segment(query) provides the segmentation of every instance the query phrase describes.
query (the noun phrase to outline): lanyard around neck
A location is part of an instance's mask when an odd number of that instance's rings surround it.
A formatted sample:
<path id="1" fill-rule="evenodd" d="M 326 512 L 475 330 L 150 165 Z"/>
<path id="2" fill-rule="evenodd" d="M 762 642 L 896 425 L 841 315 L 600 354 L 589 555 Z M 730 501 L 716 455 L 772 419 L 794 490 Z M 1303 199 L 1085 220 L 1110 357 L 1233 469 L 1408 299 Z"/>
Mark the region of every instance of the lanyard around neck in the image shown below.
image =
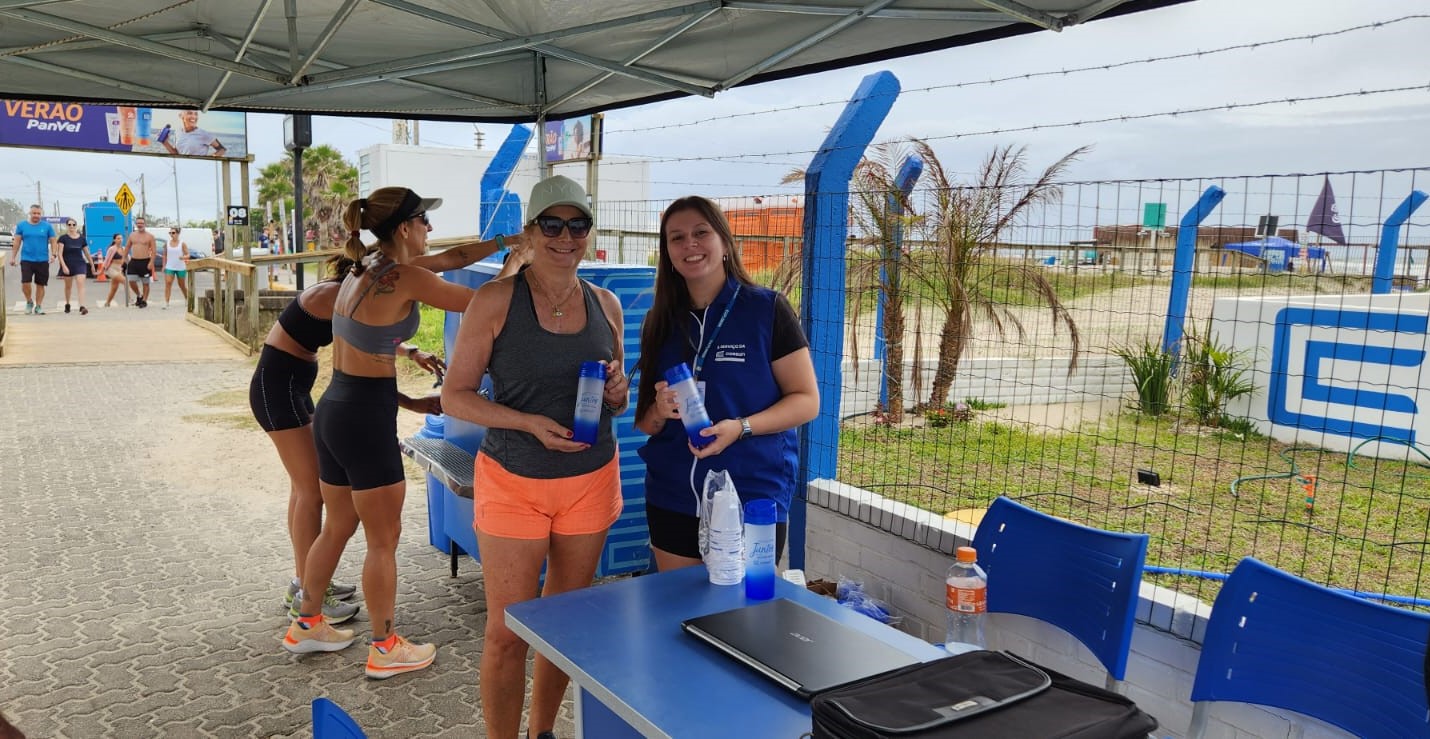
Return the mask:
<path id="1" fill-rule="evenodd" d="M 697 354 L 694 360 L 692 376 L 698 381 L 704 362 L 705 358 L 724 324 L 742 287 L 738 282 L 731 298 L 725 307 L 717 323 L 704 347 Z"/>

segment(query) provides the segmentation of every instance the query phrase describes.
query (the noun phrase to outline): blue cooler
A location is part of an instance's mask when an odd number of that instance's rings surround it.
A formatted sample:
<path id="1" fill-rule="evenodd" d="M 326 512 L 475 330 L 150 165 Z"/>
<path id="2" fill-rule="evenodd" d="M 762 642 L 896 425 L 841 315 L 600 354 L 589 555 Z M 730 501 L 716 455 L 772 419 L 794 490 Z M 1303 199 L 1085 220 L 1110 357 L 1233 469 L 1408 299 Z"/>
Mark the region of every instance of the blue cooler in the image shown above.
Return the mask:
<path id="1" fill-rule="evenodd" d="M 429 543 L 443 553 L 449 553 L 451 541 L 445 533 L 444 520 L 444 500 L 447 487 L 429 473 L 426 474 L 429 535 Z M 445 416 L 429 415 L 425 417 L 424 426 L 413 436 L 420 438 L 440 440 L 444 439 Z"/>
<path id="2" fill-rule="evenodd" d="M 623 512 L 609 532 L 597 571 L 597 577 L 646 570 L 650 563 L 649 538 L 645 515 L 644 478 L 646 470 L 636 450 L 646 441 L 646 435 L 634 427 L 634 385 L 631 404 L 626 413 L 614 420 L 624 504 Z M 653 301 L 655 269 L 651 267 L 583 262 L 577 273 L 580 277 L 615 294 L 621 302 L 624 321 L 623 341 L 627 375 L 639 357 L 639 339 L 642 322 Z M 446 536 L 473 557 L 479 559 L 473 523 L 473 501 L 448 492 L 444 497 L 443 524 Z M 445 440 L 475 455 L 485 435 L 485 427 L 447 416 L 445 428 Z M 491 279 L 500 271 L 503 255 L 499 254 L 465 268 L 444 273 L 445 279 L 474 288 Z M 462 315 L 448 312 L 444 325 L 446 356 L 451 357 Z M 483 387 L 490 389 L 490 379 L 485 379 Z M 429 479 L 429 492 L 433 481 Z"/>

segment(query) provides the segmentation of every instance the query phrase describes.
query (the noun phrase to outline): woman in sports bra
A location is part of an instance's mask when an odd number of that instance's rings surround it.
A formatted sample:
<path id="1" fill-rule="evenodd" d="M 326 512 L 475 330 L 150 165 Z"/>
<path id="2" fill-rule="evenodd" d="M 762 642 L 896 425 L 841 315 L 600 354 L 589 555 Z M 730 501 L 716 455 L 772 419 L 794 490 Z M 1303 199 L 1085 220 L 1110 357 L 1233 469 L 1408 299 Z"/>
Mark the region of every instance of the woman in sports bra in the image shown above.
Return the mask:
<path id="1" fill-rule="evenodd" d="M 586 192 L 572 179 L 557 175 L 538 182 L 528 199 L 527 236 L 533 253 L 530 267 L 511 278 L 490 281 L 479 287 L 464 315 L 442 396 L 445 413 L 488 427 L 474 466 L 474 524 L 482 557 L 487 614 L 479 683 L 488 736 L 517 737 L 522 710 L 527 646 L 500 617 L 507 605 L 537 597 L 541 565 L 546 564 L 544 596 L 590 586 L 609 528 L 621 513 L 620 472 L 611 420 L 628 405 L 629 384 L 623 373 L 622 312 L 617 297 L 580 279 L 577 272 L 595 223 Z M 575 442 L 571 431 L 581 364 L 598 359 L 607 367 L 599 429 L 593 444 Z M 550 733 L 569 678 L 540 654 L 535 658 L 528 725 L 531 737 Z M 485 372 L 492 376 L 495 401 L 482 398 L 476 391 Z"/>
<path id="2" fill-rule="evenodd" d="M 317 454 L 311 425 L 314 405 L 311 393 L 318 371 L 318 350 L 333 343 L 332 309 L 343 280 L 356 262 L 344 255 L 329 262 L 330 277 L 308 287 L 285 307 L 267 336 L 250 384 L 249 404 L 256 421 L 270 437 L 291 480 L 287 524 L 294 557 L 294 574 L 284 594 L 284 607 L 296 613 L 295 597 L 299 590 L 307 555 L 322 526 L 323 501 L 319 486 Z M 495 252 L 503 239 L 464 243 L 437 254 L 420 256 L 413 262 L 434 271 L 462 268 Z M 357 613 L 358 606 L 343 602 L 357 590 L 352 584 L 330 583 L 322 610 L 330 623 L 342 623 Z M 440 374 L 446 368 L 440 357 L 407 343 L 398 350 L 425 370 Z M 412 398 L 398 393 L 398 406 L 421 414 L 440 408 L 435 398 Z M 523 238 L 519 235 L 503 240 L 515 255 L 521 254 Z"/>
<path id="3" fill-rule="evenodd" d="M 429 666 L 435 657 L 435 645 L 409 643 L 394 631 L 396 556 L 405 491 L 405 475 L 396 435 L 396 411 L 399 405 L 394 359 L 419 327 L 419 302 L 450 311 L 462 311 L 474 291 L 443 279 L 422 264 L 445 269 L 447 264 L 425 259 L 429 229 L 428 212 L 439 207 L 441 200 L 421 198 L 409 189 L 389 187 L 348 204 L 343 221 L 350 234 L 344 250 L 357 263 L 337 291 L 332 309 L 333 377 L 314 414 L 313 431 L 320 489 L 328 513 L 303 565 L 301 606 L 285 637 L 284 647 L 294 653 L 342 650 L 353 642 L 353 631 L 332 628 L 323 618 L 323 598 L 345 545 L 361 522 L 367 543 L 362 582 L 373 631 L 365 672 L 371 678 L 382 679 Z M 359 230 L 368 230 L 379 239 L 371 251 L 359 238 Z"/>

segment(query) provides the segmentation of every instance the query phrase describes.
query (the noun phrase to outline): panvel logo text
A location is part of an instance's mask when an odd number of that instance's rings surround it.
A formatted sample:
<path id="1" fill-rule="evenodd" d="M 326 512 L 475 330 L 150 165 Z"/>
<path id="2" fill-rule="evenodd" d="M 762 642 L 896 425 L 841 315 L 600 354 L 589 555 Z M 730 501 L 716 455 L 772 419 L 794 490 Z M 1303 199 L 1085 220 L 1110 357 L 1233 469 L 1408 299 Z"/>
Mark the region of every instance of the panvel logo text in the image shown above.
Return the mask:
<path id="1" fill-rule="evenodd" d="M 51 103 L 38 101 L 4 100 L 6 115 L 12 118 L 24 118 L 29 119 L 24 127 L 29 130 L 76 133 L 81 130 L 84 107 L 78 104 Z"/>

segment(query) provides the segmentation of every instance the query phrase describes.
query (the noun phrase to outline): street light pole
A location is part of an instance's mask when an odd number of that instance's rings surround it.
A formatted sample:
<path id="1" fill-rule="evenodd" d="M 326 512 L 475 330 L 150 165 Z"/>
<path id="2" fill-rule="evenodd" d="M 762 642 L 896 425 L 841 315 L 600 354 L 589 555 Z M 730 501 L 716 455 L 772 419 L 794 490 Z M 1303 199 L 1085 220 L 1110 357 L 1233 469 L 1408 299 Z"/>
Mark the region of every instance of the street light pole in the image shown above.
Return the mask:
<path id="1" fill-rule="evenodd" d="M 171 169 L 173 176 L 175 196 L 176 212 L 176 225 L 182 228 L 182 222 L 180 202 L 180 191 L 177 173 L 177 158 L 170 158 L 171 164 Z"/>

